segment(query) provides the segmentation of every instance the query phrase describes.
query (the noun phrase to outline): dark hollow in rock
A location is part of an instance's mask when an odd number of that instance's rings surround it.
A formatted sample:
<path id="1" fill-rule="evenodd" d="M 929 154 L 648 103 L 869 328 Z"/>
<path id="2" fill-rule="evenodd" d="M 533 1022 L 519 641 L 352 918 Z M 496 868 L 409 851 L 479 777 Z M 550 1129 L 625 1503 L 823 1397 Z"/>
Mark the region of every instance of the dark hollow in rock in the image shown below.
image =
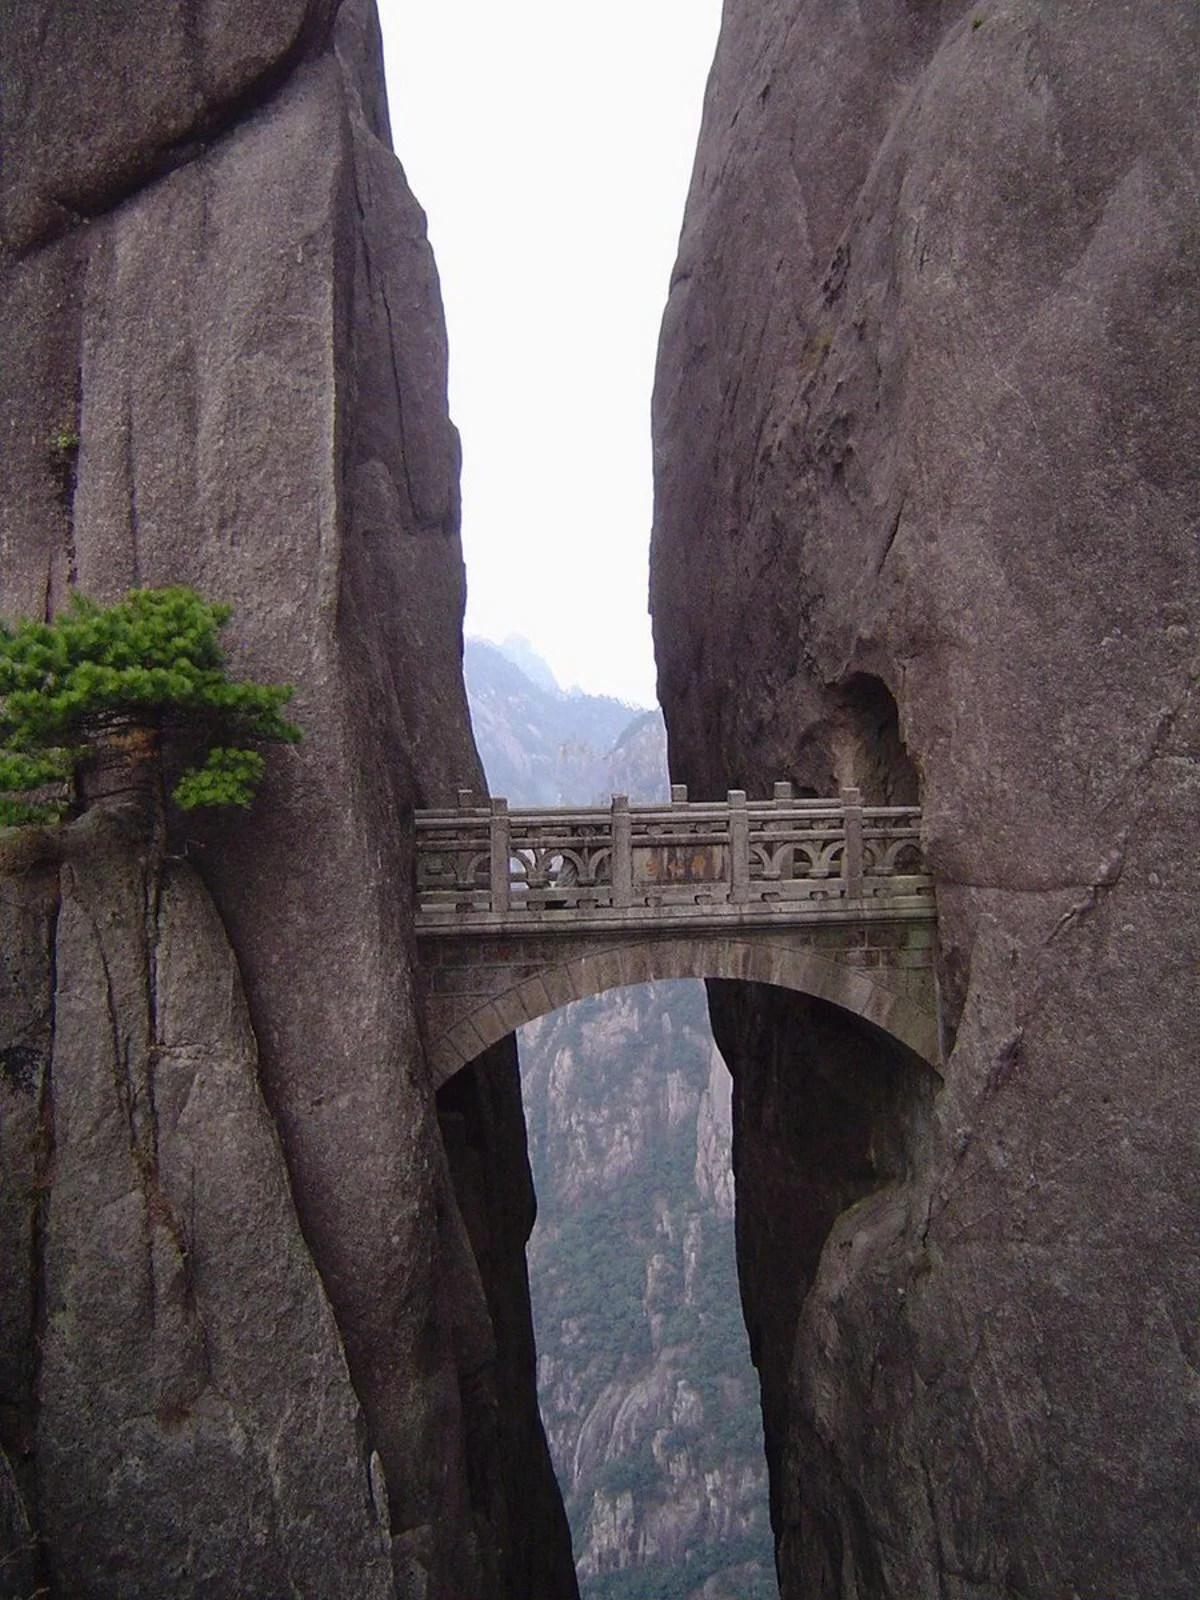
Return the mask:
<path id="1" fill-rule="evenodd" d="M 0 1049 L 0 1079 L 18 1092 L 29 1095 L 34 1093 L 47 1063 L 44 1053 L 35 1047 L 19 1044 Z"/>

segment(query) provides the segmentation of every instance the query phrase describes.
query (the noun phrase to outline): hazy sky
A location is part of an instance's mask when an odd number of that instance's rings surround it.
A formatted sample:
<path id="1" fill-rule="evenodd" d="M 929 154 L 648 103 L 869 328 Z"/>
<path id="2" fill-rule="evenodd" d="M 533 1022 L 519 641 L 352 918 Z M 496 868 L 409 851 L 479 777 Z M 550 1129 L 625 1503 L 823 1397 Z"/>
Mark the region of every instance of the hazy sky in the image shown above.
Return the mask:
<path id="1" fill-rule="evenodd" d="M 467 630 L 500 641 L 510 632 L 526 634 L 563 684 L 652 704 L 654 677 L 646 599 L 651 497 L 649 409 L 655 351 L 720 14 L 720 0 L 607 0 L 606 4 L 571 5 L 558 0 L 380 0 L 395 147 L 429 219 L 450 330 L 450 408 L 464 440 L 463 533 L 469 585 Z"/>

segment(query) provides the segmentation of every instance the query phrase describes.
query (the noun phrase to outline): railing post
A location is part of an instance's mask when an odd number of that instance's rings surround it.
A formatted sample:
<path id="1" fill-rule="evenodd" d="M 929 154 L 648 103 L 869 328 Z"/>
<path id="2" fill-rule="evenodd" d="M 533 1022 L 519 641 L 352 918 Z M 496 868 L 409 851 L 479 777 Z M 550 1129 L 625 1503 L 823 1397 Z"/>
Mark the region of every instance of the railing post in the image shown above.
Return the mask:
<path id="1" fill-rule="evenodd" d="M 611 806 L 611 823 L 613 906 L 623 908 L 632 906 L 632 832 L 628 796 L 613 794 Z"/>
<path id="2" fill-rule="evenodd" d="M 491 801 L 490 834 L 490 909 L 495 912 L 508 912 L 510 908 L 510 824 L 507 798 L 493 797 Z"/>
<path id="3" fill-rule="evenodd" d="M 789 781 L 774 782 L 773 791 L 773 801 L 778 806 L 790 806 L 793 802 L 793 784 Z"/>
<path id="4" fill-rule="evenodd" d="M 863 895 L 863 813 L 861 791 L 856 788 L 843 788 L 841 794 L 844 828 L 843 874 L 847 896 L 850 900 L 860 900 Z"/>
<path id="5" fill-rule="evenodd" d="M 472 809 L 474 804 L 474 795 L 472 790 L 468 788 L 459 788 L 457 791 L 457 808 L 461 811 L 466 811 Z"/>
<path id="6" fill-rule="evenodd" d="M 686 805 L 688 802 L 688 786 L 685 784 L 671 784 L 671 805 Z"/>
<path id="7" fill-rule="evenodd" d="M 727 797 L 729 809 L 730 897 L 732 904 L 746 904 L 749 899 L 749 823 L 746 792 L 742 790 L 730 790 Z"/>

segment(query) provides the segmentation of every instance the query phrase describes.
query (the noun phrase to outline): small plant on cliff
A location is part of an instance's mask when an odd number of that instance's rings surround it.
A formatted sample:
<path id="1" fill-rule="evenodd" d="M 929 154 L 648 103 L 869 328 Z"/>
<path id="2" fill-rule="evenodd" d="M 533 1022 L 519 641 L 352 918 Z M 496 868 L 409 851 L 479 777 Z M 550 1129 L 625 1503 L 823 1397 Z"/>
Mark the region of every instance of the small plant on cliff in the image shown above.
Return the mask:
<path id="1" fill-rule="evenodd" d="M 188 587 L 132 590 L 123 602 L 108 609 L 75 594 L 68 611 L 53 622 L 0 623 L 0 824 L 50 820 L 67 810 L 72 779 L 104 749 L 122 751 L 131 762 L 158 761 L 160 734 L 172 730 L 201 756 L 178 777 L 172 797 L 180 807 L 250 805 L 265 766 L 255 745 L 265 741 L 297 741 L 300 731 L 281 714 L 293 691 L 289 686 L 231 681 L 217 635 L 233 613 L 228 605 L 208 603 Z"/>
<path id="2" fill-rule="evenodd" d="M 62 423 L 55 427 L 49 435 L 49 446 L 53 459 L 58 460 L 73 456 L 78 452 L 81 441 L 74 423 Z"/>

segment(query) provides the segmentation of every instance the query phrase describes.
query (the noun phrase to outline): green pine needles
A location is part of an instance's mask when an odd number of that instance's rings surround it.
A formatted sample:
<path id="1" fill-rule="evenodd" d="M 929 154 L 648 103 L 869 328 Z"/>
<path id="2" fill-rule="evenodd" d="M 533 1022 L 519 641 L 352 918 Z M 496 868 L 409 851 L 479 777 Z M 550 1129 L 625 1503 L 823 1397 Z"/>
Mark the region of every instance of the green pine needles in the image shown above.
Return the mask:
<path id="1" fill-rule="evenodd" d="M 301 731 L 281 715 L 293 692 L 290 686 L 230 681 L 217 635 L 233 613 L 229 605 L 208 603 L 188 587 L 133 590 L 121 604 L 106 608 L 75 594 L 69 610 L 50 624 L 23 620 L 11 626 L 0 620 L 0 825 L 51 821 L 69 808 L 71 781 L 106 742 L 158 758 L 158 735 L 172 729 L 189 748 L 204 750 L 203 758 L 182 770 L 172 795 L 180 808 L 250 805 L 265 766 L 257 743 L 299 740 Z"/>

